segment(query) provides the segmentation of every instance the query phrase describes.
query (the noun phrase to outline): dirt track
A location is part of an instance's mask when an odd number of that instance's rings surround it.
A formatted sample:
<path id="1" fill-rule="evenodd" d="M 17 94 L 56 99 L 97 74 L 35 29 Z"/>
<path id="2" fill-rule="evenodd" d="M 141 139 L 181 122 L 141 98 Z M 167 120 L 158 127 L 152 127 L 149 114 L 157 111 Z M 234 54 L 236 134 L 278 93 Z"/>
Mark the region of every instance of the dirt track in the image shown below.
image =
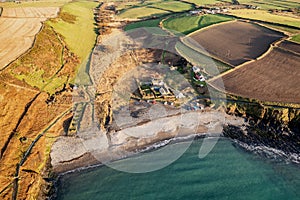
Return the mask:
<path id="1" fill-rule="evenodd" d="M 223 80 L 226 92 L 245 97 L 252 98 L 264 101 L 275 102 L 296 103 L 300 103 L 300 59 L 299 55 L 291 53 L 290 52 L 280 48 L 275 48 L 268 55 L 257 61 L 244 66 L 220 77 Z M 211 83 L 217 87 L 218 79 Z"/>
<path id="2" fill-rule="evenodd" d="M 241 64 L 247 61 L 252 60 L 260 56 L 270 48 L 270 44 L 278 40 L 284 36 L 284 34 L 250 23 L 238 21 L 226 23 L 214 26 L 194 33 L 189 36 L 197 42 L 210 54 L 215 57 L 232 65 L 236 66 Z"/>

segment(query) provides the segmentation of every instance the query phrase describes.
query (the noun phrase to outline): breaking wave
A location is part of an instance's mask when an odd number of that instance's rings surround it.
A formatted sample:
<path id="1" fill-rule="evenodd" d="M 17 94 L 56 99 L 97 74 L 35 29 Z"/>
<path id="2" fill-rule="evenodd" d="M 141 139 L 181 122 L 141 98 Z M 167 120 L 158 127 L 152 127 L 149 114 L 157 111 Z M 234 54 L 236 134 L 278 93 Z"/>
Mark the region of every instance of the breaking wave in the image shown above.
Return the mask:
<path id="1" fill-rule="evenodd" d="M 235 144 L 236 144 L 240 147 L 246 150 L 261 156 L 265 157 L 274 161 L 290 163 L 293 163 L 300 164 L 300 155 L 295 153 L 284 152 L 284 151 L 276 149 L 271 147 L 260 145 L 250 145 L 246 143 L 236 140 L 234 140 Z"/>

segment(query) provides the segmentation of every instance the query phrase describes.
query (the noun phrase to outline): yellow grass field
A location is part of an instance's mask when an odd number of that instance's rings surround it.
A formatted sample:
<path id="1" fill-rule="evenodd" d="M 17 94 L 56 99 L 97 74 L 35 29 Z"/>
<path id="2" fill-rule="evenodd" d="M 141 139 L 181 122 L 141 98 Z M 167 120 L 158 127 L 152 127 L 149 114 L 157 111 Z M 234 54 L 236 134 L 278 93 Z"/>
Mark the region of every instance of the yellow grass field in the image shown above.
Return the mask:
<path id="1" fill-rule="evenodd" d="M 27 7 L 25 8 L 4 8 L 2 14 L 0 18 L 0 58 L 0 69 L 2 69 L 14 60 L 24 53 L 31 47 L 34 40 L 35 35 L 38 33 L 42 26 L 42 22 L 49 18 L 55 17 L 60 9 L 54 7 L 44 8 Z"/>
<path id="2" fill-rule="evenodd" d="M 231 14 L 236 16 L 239 17 L 257 20 L 260 20 L 268 22 L 274 22 L 276 23 L 288 25 L 296 27 L 300 27 L 300 16 L 299 18 L 286 16 L 272 14 L 267 11 L 263 10 L 253 10 L 245 9 L 242 9 L 238 10 L 231 10 L 230 13 Z"/>

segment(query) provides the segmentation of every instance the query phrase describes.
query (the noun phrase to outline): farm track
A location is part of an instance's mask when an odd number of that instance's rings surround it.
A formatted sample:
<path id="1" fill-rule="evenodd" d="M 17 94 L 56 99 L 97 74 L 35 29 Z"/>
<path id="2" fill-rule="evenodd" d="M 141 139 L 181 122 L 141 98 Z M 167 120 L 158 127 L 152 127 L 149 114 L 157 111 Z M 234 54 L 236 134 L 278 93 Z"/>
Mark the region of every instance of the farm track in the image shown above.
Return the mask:
<path id="1" fill-rule="evenodd" d="M 19 163 L 17 164 L 15 173 L 15 177 L 12 184 L 13 185 L 12 200 L 17 200 L 18 194 L 19 183 L 19 179 L 20 167 L 23 165 L 27 158 L 30 154 L 34 146 L 44 134 L 46 134 L 48 130 L 52 127 L 60 120 L 69 112 L 71 111 L 71 108 L 69 108 L 59 116 L 45 128 L 42 132 L 38 134 L 31 144 L 27 149 L 24 155 L 21 159 Z"/>

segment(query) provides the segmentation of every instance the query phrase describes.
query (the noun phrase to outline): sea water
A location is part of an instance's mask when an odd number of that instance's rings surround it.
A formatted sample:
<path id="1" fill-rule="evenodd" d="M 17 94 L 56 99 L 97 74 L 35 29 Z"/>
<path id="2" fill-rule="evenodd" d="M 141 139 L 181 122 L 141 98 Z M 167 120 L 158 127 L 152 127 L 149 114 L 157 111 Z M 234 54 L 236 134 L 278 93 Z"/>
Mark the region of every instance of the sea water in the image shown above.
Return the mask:
<path id="1" fill-rule="evenodd" d="M 67 174 L 60 178 L 57 195 L 57 199 L 72 200 L 105 200 L 136 199 L 140 200 L 179 199 L 248 199 L 255 200 L 260 199 L 285 200 L 300 199 L 300 166 L 282 160 L 272 159 L 245 150 L 229 139 L 221 138 L 210 153 L 205 157 L 200 159 L 198 155 L 203 139 L 196 139 L 189 148 L 178 160 L 162 169 L 153 172 L 145 173 L 129 173 L 118 171 L 109 167 L 105 166 L 85 170 L 73 173 Z"/>

